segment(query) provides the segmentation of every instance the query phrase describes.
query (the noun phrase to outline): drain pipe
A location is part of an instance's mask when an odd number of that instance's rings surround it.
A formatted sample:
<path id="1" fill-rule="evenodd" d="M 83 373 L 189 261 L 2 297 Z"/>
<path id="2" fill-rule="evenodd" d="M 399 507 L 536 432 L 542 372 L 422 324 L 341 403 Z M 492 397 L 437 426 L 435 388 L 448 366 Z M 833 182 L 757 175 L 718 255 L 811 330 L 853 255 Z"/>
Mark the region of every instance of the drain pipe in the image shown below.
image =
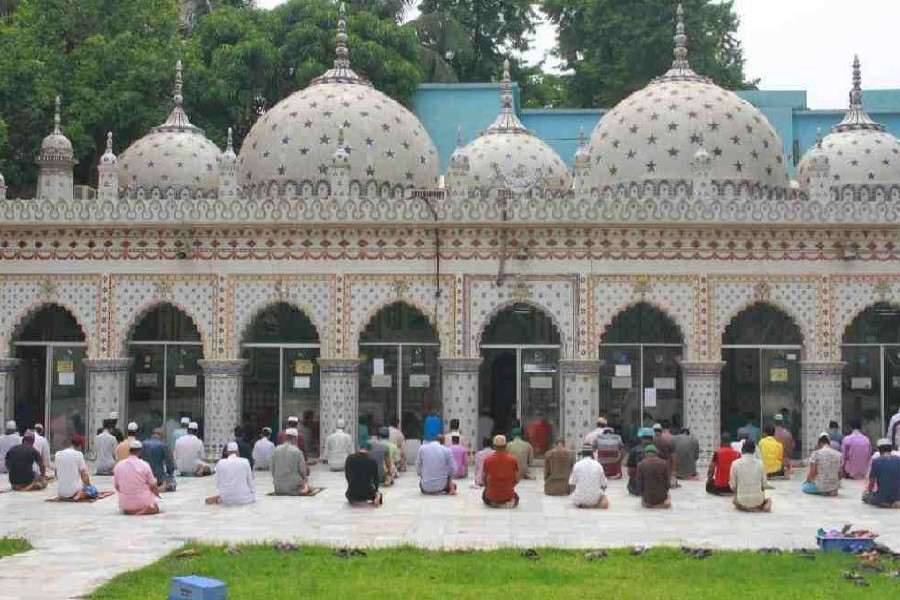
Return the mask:
<path id="1" fill-rule="evenodd" d="M 508 194 L 505 193 L 505 190 L 501 190 L 500 202 L 501 206 L 501 220 L 502 226 L 500 232 L 500 252 L 497 281 L 497 288 L 501 287 L 506 276 L 505 269 L 508 232 L 505 226 L 508 218 L 507 209 Z"/>
<path id="2" fill-rule="evenodd" d="M 427 194 L 423 196 L 426 205 L 431 213 L 435 227 L 434 226 L 435 248 L 435 319 L 438 319 L 439 309 L 439 303 L 441 296 L 440 269 L 441 251 L 441 242 L 440 229 L 438 225 L 439 219 L 437 211 L 431 201 L 431 197 Z"/>

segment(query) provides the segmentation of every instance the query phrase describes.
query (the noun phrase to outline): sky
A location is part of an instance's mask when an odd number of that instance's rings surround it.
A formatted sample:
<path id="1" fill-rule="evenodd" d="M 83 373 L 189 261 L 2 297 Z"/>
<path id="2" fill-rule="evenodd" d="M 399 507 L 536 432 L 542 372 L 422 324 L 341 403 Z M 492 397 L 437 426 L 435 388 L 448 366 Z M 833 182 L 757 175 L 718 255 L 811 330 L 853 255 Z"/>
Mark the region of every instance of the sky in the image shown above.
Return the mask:
<path id="1" fill-rule="evenodd" d="M 748 79 L 760 79 L 760 88 L 767 90 L 807 90 L 809 107 L 838 109 L 846 107 L 854 53 L 858 54 L 862 64 L 863 88 L 868 89 L 900 88 L 900 61 L 895 59 L 898 47 L 898 24 L 900 20 L 900 0 L 735 0 L 735 9 L 741 21 L 738 34 L 743 45 L 746 59 L 745 72 Z M 547 56 L 547 65 L 551 67 L 554 61 L 549 54 L 555 45 L 555 30 L 550 24 L 543 24 L 538 29 L 533 42 L 534 48 L 524 55 L 527 61 L 536 62 Z M 258 6 L 267 8 L 280 4 L 285 0 L 257 0 Z"/>

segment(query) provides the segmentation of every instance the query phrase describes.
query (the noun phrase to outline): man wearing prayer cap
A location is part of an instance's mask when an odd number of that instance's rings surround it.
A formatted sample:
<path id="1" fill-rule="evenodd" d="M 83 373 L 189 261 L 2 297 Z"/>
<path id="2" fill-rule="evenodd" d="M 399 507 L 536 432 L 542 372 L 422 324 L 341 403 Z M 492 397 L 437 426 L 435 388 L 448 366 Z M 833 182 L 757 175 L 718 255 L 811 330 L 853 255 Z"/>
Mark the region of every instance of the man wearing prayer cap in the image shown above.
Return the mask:
<path id="1" fill-rule="evenodd" d="M 12 448 L 21 444 L 21 437 L 18 432 L 16 422 L 12 420 L 6 422 L 4 435 L 0 436 L 0 474 L 6 474 L 7 470 L 5 463 L 5 459 L 8 452 Z"/>
<path id="2" fill-rule="evenodd" d="M 278 444 L 282 444 L 284 441 L 286 433 L 286 429 L 291 428 L 297 429 L 299 435 L 297 444 L 299 448 L 305 452 L 306 449 L 305 444 L 305 440 L 301 432 L 300 419 L 298 416 L 292 415 L 288 417 L 286 427 L 278 434 L 277 441 Z"/>
<path id="3" fill-rule="evenodd" d="M 119 415 L 117 411 L 111 411 L 106 421 L 110 422 L 109 429 L 112 434 L 113 434 L 117 441 L 117 443 L 122 441 L 125 437 L 122 432 L 122 431 L 118 429 L 118 423 Z M 105 423 L 103 427 L 106 427 Z"/>
<path id="4" fill-rule="evenodd" d="M 645 456 L 638 465 L 636 473 L 636 485 L 638 493 L 641 497 L 642 505 L 646 508 L 671 508 L 671 499 L 669 494 L 671 471 L 670 462 L 658 457 L 658 451 L 655 445 L 651 443 L 644 448 Z"/>
<path id="5" fill-rule="evenodd" d="M 10 449 L 5 458 L 5 463 L 9 476 L 10 485 L 14 491 L 30 491 L 46 489 L 48 483 L 44 464 L 39 452 L 34 447 L 34 434 L 30 430 L 25 433 L 20 444 Z"/>
<path id="6" fill-rule="evenodd" d="M 96 436 L 94 446 L 96 454 L 96 474 L 99 476 L 106 476 L 113 475 L 113 470 L 116 463 L 116 453 L 118 441 L 114 433 L 114 421 L 107 418 L 104 422 L 104 429 Z"/>
<path id="7" fill-rule="evenodd" d="M 300 434 L 296 428 L 287 428 L 285 432 L 285 441 L 276 448 L 271 460 L 271 469 L 275 495 L 296 496 L 304 496 L 310 493 L 308 482 L 309 471 L 304 453 L 297 446 L 297 440 Z"/>
<path id="8" fill-rule="evenodd" d="M 271 464 L 272 456 L 276 449 L 275 444 L 271 441 L 272 429 L 268 427 L 263 427 L 261 431 L 261 436 L 255 443 L 253 447 L 252 454 L 254 465 L 254 469 L 260 471 L 269 471 Z"/>
<path id="9" fill-rule="evenodd" d="M 171 450 L 174 454 L 174 448 L 177 440 L 188 433 L 187 429 L 190 422 L 190 417 L 186 416 L 182 416 L 179 423 L 179 427 L 173 430 L 167 441 Z"/>
<path id="10" fill-rule="evenodd" d="M 192 421 L 188 425 L 188 433 L 182 437 L 176 442 L 174 456 L 177 470 L 181 476 L 206 476 L 211 475 L 212 471 L 211 466 L 204 461 L 205 452 L 203 442 L 198 436 L 198 424 Z"/>
<path id="11" fill-rule="evenodd" d="M 888 438 L 882 438 L 875 443 L 879 454 L 872 462 L 867 486 L 862 498 L 864 503 L 883 508 L 900 508 L 900 457 L 892 453 L 892 440 Z"/>
<path id="12" fill-rule="evenodd" d="M 634 496 L 640 495 L 637 488 L 637 467 L 644 457 L 646 446 L 653 443 L 654 435 L 654 431 L 650 428 L 642 427 L 637 432 L 638 440 L 629 452 L 626 464 L 629 479 L 627 485 L 627 489 L 628 493 Z"/>
<path id="13" fill-rule="evenodd" d="M 128 458 L 130 454 L 130 447 L 132 442 L 137 439 L 137 435 L 139 428 L 138 424 L 135 422 L 130 422 L 127 426 L 127 437 L 116 446 L 116 460 L 119 462 Z"/>
<path id="14" fill-rule="evenodd" d="M 345 431 L 345 422 L 342 418 L 338 420 L 336 430 L 326 437 L 325 444 L 324 460 L 326 461 L 331 471 L 343 471 L 347 458 L 354 452 L 354 448 L 352 436 Z"/>
<path id="15" fill-rule="evenodd" d="M 512 430 L 513 440 L 507 444 L 506 451 L 511 455 L 516 458 L 519 467 L 518 474 L 519 480 L 526 479 L 534 479 L 534 475 L 530 472 L 534 462 L 534 451 L 532 445 L 523 439 L 521 428 L 516 427 Z"/>
<path id="16" fill-rule="evenodd" d="M 504 435 L 496 435 L 493 439 L 493 445 L 495 452 L 486 458 L 484 464 L 484 472 L 485 488 L 482 494 L 482 499 L 485 505 L 492 508 L 515 508 L 519 502 L 519 496 L 515 491 L 515 487 L 519 480 L 519 464 L 515 457 L 507 451 L 507 441 Z"/>
<path id="17" fill-rule="evenodd" d="M 239 456 L 239 447 L 237 442 L 232 441 L 225 446 L 226 458 L 219 461 L 216 467 L 216 482 L 217 494 L 206 499 L 206 504 L 239 505 L 251 504 L 256 501 L 256 492 L 252 469 L 248 460 Z"/>
<path id="18" fill-rule="evenodd" d="M 160 497 L 160 491 L 155 477 L 149 464 L 140 458 L 143 445 L 140 441 L 132 437 L 128 442 L 128 456 L 117 463 L 114 469 L 114 481 L 120 510 L 127 515 L 149 515 L 159 513 L 160 509 L 156 499 Z"/>
<path id="19" fill-rule="evenodd" d="M 362 506 L 370 504 L 376 508 L 383 505 L 383 496 L 379 489 L 378 465 L 370 454 L 371 444 L 370 440 L 364 440 L 356 453 L 351 454 L 345 461 L 345 477 L 348 485 L 345 497 L 352 506 Z"/>
<path id="20" fill-rule="evenodd" d="M 35 440 L 34 445 L 35 450 L 37 450 L 41 456 L 46 469 L 50 470 L 51 460 L 51 454 L 49 442 L 45 436 L 45 430 L 43 424 L 37 422 L 34 426 L 33 431 Z"/>

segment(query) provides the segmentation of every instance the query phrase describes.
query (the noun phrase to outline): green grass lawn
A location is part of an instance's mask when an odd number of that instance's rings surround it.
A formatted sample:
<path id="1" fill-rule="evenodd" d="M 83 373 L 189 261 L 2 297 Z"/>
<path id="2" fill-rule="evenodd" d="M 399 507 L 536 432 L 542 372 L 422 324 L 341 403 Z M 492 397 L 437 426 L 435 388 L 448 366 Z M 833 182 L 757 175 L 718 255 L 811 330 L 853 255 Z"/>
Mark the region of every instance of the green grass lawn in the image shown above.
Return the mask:
<path id="1" fill-rule="evenodd" d="M 0 539 L 0 558 L 16 554 L 30 550 L 31 546 L 27 540 L 20 538 L 13 538 L 5 537 Z"/>
<path id="2" fill-rule="evenodd" d="M 539 560 L 524 559 L 515 549 L 486 552 L 432 552 L 409 548 L 370 550 L 367 557 L 337 558 L 331 549 L 302 546 L 298 552 L 281 553 L 268 546 L 241 546 L 242 555 L 230 555 L 220 546 L 189 545 L 200 555 L 181 559 L 174 553 L 143 569 L 121 575 L 89 597 L 94 598 L 164 599 L 172 576 L 197 574 L 224 580 L 229 586 L 229 600 L 271 598 L 427 599 L 544 598 L 581 600 L 599 596 L 634 600 L 685 598 L 745 598 L 812 599 L 900 597 L 900 579 L 863 572 L 871 587 L 860 587 L 844 580 L 843 574 L 859 562 L 855 557 L 832 554 L 816 556 L 813 560 L 789 554 L 763 556 L 755 553 L 722 552 L 700 561 L 673 548 L 652 549 L 643 556 L 631 557 L 627 550 L 611 550 L 609 557 L 595 561 L 586 560 L 582 551 L 538 549 Z M 900 561 L 882 562 L 889 572 L 900 569 Z"/>

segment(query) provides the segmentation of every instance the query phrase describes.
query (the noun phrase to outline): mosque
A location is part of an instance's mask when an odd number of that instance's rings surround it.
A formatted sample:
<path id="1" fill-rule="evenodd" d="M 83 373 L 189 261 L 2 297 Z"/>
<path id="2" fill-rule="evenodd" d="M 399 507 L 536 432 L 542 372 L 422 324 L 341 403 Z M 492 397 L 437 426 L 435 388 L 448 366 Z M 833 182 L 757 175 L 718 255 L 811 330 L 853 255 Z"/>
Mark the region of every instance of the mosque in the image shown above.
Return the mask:
<path id="1" fill-rule="evenodd" d="M 396 419 L 409 439 L 420 438 L 423 418 L 432 411 L 459 422 L 474 442 L 480 419 L 503 431 L 520 422 L 539 451 L 558 438 L 574 448 L 602 411 L 628 440 L 640 426 L 660 421 L 689 427 L 706 453 L 716 448 L 720 433 L 783 413 L 806 454 L 831 421 L 860 420 L 866 433 L 877 438 L 900 403 L 900 229 L 900 143 L 862 109 L 859 62 L 853 66 L 849 107 L 844 118 L 803 155 L 792 182 L 777 132 L 756 107 L 691 70 L 682 15 L 678 12 L 672 68 L 607 112 L 577 150 L 571 167 L 515 114 L 509 71 L 503 74 L 499 114 L 489 127 L 454 151 L 444 174 L 430 135 L 413 113 L 375 89 L 351 67 L 344 20 L 339 20 L 334 67 L 260 116 L 240 148 L 219 149 L 188 119 L 179 64 L 172 109 L 166 121 L 116 156 L 112 133 L 100 161 L 97 194 L 75 194 L 72 145 L 61 131 L 59 100 L 53 127 L 40 148 L 37 198 L 8 199 L 0 178 L 0 421 L 45 422 L 54 447 L 73 432 L 92 437 L 111 411 L 147 430 L 189 417 L 200 424 L 209 454 L 215 454 L 239 423 L 254 431 L 300 415 L 312 455 L 340 420 L 372 426 Z"/>

